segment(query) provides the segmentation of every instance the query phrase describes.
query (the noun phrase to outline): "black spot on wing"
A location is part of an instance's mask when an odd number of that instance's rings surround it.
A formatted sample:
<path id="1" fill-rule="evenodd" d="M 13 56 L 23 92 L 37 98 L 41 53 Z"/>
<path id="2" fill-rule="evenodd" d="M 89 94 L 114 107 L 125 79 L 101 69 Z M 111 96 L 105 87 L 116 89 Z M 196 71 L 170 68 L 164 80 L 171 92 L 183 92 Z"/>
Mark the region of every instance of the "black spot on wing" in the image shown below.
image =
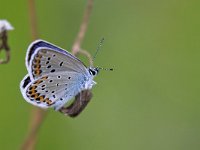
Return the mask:
<path id="1" fill-rule="evenodd" d="M 31 81 L 29 75 L 24 81 L 23 85 L 22 86 L 24 89 Z"/>
<path id="2" fill-rule="evenodd" d="M 51 73 L 55 72 L 55 69 L 53 69 L 49 72 L 53 72 Z"/>
<path id="3" fill-rule="evenodd" d="M 61 62 L 60 65 L 61 67 L 63 64 L 63 62 Z"/>
<path id="4" fill-rule="evenodd" d="M 64 54 L 68 53 L 63 50 L 51 44 L 44 41 L 39 41 L 31 45 L 28 55 L 28 58 L 27 59 L 29 64 L 31 57 L 35 51 L 39 48 L 44 47 L 48 49 L 52 49 L 57 51 L 61 53 L 66 53 Z M 70 55 L 69 53 L 68 55 Z"/>

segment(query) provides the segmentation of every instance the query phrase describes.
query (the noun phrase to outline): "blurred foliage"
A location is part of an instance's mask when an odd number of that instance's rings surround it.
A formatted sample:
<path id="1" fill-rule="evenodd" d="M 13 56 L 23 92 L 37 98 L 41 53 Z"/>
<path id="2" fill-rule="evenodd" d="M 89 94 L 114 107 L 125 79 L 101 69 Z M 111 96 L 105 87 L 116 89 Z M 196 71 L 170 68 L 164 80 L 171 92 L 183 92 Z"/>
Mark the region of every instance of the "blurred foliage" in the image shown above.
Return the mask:
<path id="1" fill-rule="evenodd" d="M 56 149 L 89 150 L 132 150 L 130 149 L 139 150 L 198 150 L 200 147 L 200 122 L 199 118 L 200 114 L 199 88 L 200 82 L 199 78 L 200 74 L 200 19 L 200 1 L 190 0 L 162 0 L 104 0 L 98 1 L 96 0 L 87 33 L 82 47 L 93 54 L 102 36 L 106 38 L 102 48 L 95 61 L 96 66 L 116 68 L 113 72 L 101 71 L 98 77 L 95 78 L 98 84 L 93 88 L 94 97 L 88 106 L 78 118 L 72 119 L 50 109 L 38 136 L 37 150 L 47 149 L 52 150 Z M 27 1 L 1 0 L 1 11 L 0 18 L 6 19 L 14 26 L 15 30 L 9 33 L 9 41 L 11 49 L 11 60 L 9 64 L 4 65 L 0 65 L 0 77 L 1 103 L 0 116 L 1 120 L 0 129 L 0 149 L 14 150 L 19 148 L 26 135 L 30 118 L 30 111 L 33 106 L 27 103 L 22 97 L 19 88 L 19 84 L 24 75 L 27 73 L 24 62 L 26 50 L 31 40 L 28 13 Z M 81 21 L 84 8 L 86 4 L 86 0 L 73 1 L 59 0 L 60 1 L 44 0 L 42 1 L 36 0 L 40 37 L 70 51 Z M 80 58 L 87 64 L 85 57 Z M 0 57 L 4 57 L 4 53 L 0 53 Z"/>

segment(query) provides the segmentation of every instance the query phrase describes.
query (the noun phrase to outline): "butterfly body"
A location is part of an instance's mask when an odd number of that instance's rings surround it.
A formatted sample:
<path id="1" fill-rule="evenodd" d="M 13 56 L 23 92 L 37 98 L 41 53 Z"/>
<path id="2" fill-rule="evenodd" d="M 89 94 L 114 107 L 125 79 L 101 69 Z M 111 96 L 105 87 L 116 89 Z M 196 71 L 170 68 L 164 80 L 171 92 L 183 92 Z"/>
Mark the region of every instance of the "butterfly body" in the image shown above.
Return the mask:
<path id="1" fill-rule="evenodd" d="M 98 72 L 98 68 L 90 68 L 92 67 L 87 68 L 79 59 L 68 52 L 54 45 L 42 40 L 37 40 L 31 44 L 28 49 L 26 57 L 26 65 L 28 73 L 20 83 L 20 87 L 22 94 L 26 101 L 36 106 L 43 108 L 47 108 L 52 107 L 56 110 L 58 110 L 62 107 L 71 99 L 83 90 L 87 89 L 91 89 L 94 84 L 97 84 L 93 80 L 94 76 L 96 76 Z"/>

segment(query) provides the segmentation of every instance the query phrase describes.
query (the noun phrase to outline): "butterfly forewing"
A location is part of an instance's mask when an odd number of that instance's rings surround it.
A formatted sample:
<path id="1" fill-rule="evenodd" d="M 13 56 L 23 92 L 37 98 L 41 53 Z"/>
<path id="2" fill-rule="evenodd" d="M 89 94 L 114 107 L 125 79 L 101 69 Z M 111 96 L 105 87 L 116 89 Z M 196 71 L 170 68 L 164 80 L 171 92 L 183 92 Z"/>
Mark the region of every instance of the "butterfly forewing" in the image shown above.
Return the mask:
<path id="1" fill-rule="evenodd" d="M 87 70 L 83 63 L 79 60 L 73 56 L 69 53 L 61 49 L 60 50 L 60 51 L 52 49 L 51 49 L 50 45 L 49 47 L 39 48 L 36 49 L 32 55 L 30 59 L 28 70 L 30 75 L 32 75 L 32 79 L 37 79 L 37 78 L 42 76 L 43 75 L 51 73 L 67 71 L 72 72 L 86 73 L 87 71 Z M 27 59 L 29 59 L 29 54 L 27 54 Z M 30 53 L 31 47 L 28 53 Z"/>

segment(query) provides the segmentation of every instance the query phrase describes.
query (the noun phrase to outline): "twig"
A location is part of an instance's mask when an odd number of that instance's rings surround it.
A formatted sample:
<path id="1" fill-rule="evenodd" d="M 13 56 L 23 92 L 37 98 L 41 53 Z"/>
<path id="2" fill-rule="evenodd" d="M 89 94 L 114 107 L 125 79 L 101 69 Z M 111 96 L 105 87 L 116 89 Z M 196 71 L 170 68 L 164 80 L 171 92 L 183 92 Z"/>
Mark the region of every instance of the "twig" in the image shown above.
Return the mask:
<path id="1" fill-rule="evenodd" d="M 78 33 L 74 43 L 72 47 L 72 54 L 77 55 L 77 52 L 78 54 L 81 48 L 81 45 L 85 35 L 87 29 L 90 16 L 93 6 L 93 0 L 88 0 L 86 8 L 84 13 L 82 22 L 80 26 L 79 33 Z"/>
<path id="2" fill-rule="evenodd" d="M 78 55 L 79 53 L 86 56 L 88 59 L 91 67 L 92 65 L 93 67 L 93 63 L 91 54 L 85 50 L 81 49 L 81 45 L 88 27 L 89 20 L 93 6 L 93 0 L 88 0 L 86 8 L 84 12 L 83 18 L 82 22 L 80 26 L 79 33 L 78 33 L 74 43 L 72 47 L 72 54 L 74 55 Z M 74 101 L 70 106 L 66 107 L 62 107 L 59 111 L 62 113 L 71 117 L 75 117 L 79 115 L 85 108 L 90 101 L 92 97 L 92 93 L 91 90 L 83 90 L 85 91 L 81 91 L 78 95 L 77 94 Z"/>
<path id="3" fill-rule="evenodd" d="M 59 111 L 62 113 L 71 117 L 77 117 L 84 109 L 90 101 L 92 97 L 92 94 L 90 90 L 84 90 L 82 91 L 78 94 L 75 96 L 75 100 L 74 101 L 70 106 L 66 107 L 62 107 Z"/>
<path id="4" fill-rule="evenodd" d="M 29 16 L 30 20 L 31 30 L 32 39 L 35 40 L 39 37 L 37 23 L 36 11 L 35 6 L 35 0 L 28 0 L 29 10 Z"/>
<path id="5" fill-rule="evenodd" d="M 45 113 L 45 111 L 39 108 L 33 108 L 31 118 L 30 127 L 29 131 L 30 130 L 27 137 L 24 142 L 21 149 L 24 150 L 33 150 L 35 149 L 37 134 L 42 124 L 42 123 L 44 120 L 47 113 Z"/>
<path id="6" fill-rule="evenodd" d="M 33 150 L 35 149 L 36 139 L 37 134 L 42 123 L 43 122 L 46 115 L 46 111 L 43 110 L 39 108 L 34 107 L 32 111 L 31 119 L 29 127 L 29 131 L 27 137 L 22 145 L 21 149 L 24 150 Z M 29 10 L 30 23 L 31 31 L 32 40 L 36 40 L 39 36 L 38 35 L 37 22 L 35 6 L 35 1 L 33 0 L 28 0 Z"/>
<path id="7" fill-rule="evenodd" d="M 80 49 L 78 53 L 79 53 L 86 56 L 89 62 L 90 66 L 93 66 L 93 60 L 91 55 L 88 51 L 81 49 Z"/>
<path id="8" fill-rule="evenodd" d="M 2 41 L 0 47 L 0 51 L 3 49 L 5 49 L 6 55 L 6 59 L 4 60 L 5 59 L 0 59 L 0 64 L 5 64 L 9 62 L 10 60 L 10 48 L 8 44 L 8 41 L 7 30 L 5 30 L 1 33 L 0 34 L 0 40 Z"/>

